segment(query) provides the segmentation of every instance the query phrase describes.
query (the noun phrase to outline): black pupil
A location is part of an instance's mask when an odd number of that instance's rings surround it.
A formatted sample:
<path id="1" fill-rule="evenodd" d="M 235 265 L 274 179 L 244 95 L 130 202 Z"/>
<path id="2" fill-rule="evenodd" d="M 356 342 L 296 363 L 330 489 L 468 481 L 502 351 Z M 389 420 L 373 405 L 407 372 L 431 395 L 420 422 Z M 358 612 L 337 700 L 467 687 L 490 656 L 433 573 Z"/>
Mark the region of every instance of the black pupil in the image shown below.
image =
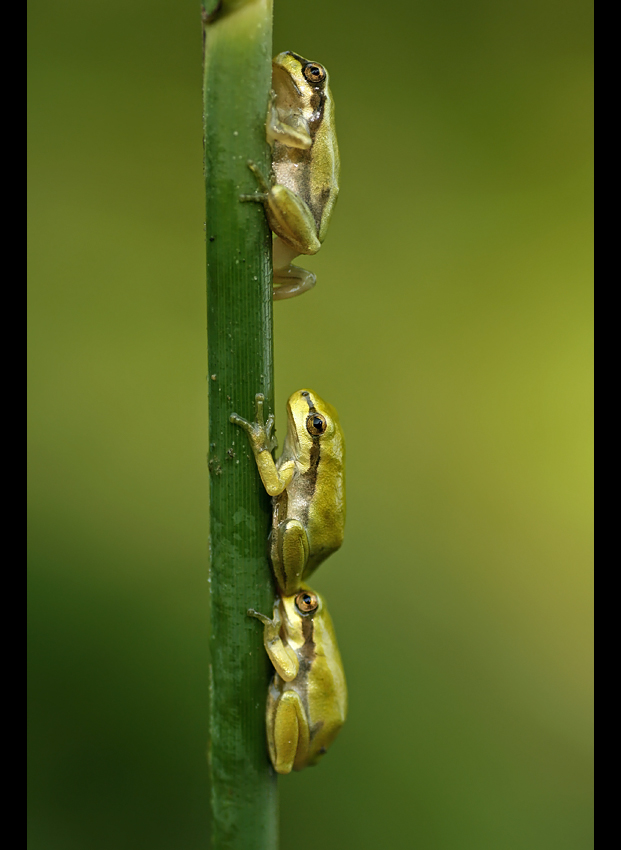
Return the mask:
<path id="1" fill-rule="evenodd" d="M 309 69 L 312 76 L 317 77 L 321 76 L 321 72 L 319 68 L 316 66 L 311 66 L 311 68 Z"/>
<path id="2" fill-rule="evenodd" d="M 316 430 L 321 431 L 323 427 L 323 423 L 321 419 L 317 417 L 316 416 L 313 420 L 313 425 Z"/>
<path id="3" fill-rule="evenodd" d="M 303 600 L 305 604 L 310 605 L 311 603 L 311 598 L 309 595 L 305 595 L 303 598 Z"/>

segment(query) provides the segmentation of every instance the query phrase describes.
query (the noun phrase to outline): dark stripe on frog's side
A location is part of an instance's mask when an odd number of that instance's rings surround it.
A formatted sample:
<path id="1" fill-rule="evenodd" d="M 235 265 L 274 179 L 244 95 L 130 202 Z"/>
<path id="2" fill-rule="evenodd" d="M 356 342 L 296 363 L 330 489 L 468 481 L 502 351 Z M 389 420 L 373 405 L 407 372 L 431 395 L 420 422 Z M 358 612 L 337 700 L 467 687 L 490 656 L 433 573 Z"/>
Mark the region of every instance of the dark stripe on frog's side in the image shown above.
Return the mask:
<path id="1" fill-rule="evenodd" d="M 312 614 L 310 615 L 302 616 L 302 632 L 304 639 L 304 645 L 297 651 L 300 666 L 298 676 L 303 684 L 297 689 L 304 706 L 306 717 L 310 720 L 310 716 L 308 700 L 308 689 L 309 673 L 316 656 L 316 648 L 314 638 L 314 622 Z M 311 742 L 322 723 L 315 727 L 309 725 L 309 737 Z"/>
<path id="2" fill-rule="evenodd" d="M 319 437 L 314 436 L 310 454 L 310 463 L 308 471 L 300 475 L 297 484 L 297 489 L 304 499 L 305 510 L 300 520 L 304 523 L 308 523 L 310 503 L 316 489 L 318 470 L 320 459 L 320 452 Z M 289 496 L 286 487 L 282 493 L 273 498 L 272 527 L 274 534 L 279 524 L 287 519 L 289 514 L 288 509 Z"/>
<path id="3" fill-rule="evenodd" d="M 313 444 L 310 451 L 310 460 L 309 469 L 301 476 L 305 498 L 306 511 L 305 512 L 305 521 L 308 522 L 308 514 L 312 497 L 315 493 L 321 454 L 319 436 L 312 436 Z M 309 414 L 317 413 L 317 410 L 311 397 L 308 392 L 302 392 L 303 395 L 309 407 Z"/>

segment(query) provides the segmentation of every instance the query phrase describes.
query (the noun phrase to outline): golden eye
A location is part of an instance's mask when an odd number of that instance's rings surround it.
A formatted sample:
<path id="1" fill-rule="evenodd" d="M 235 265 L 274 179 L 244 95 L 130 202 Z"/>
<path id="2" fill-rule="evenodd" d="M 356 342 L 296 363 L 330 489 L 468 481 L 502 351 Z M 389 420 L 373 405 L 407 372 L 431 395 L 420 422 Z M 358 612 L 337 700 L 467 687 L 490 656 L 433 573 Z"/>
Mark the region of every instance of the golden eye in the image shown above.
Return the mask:
<path id="1" fill-rule="evenodd" d="M 309 433 L 313 436 L 321 436 L 326 430 L 327 424 L 324 416 L 317 413 L 308 415 L 306 422 L 306 426 Z"/>
<path id="2" fill-rule="evenodd" d="M 313 83 L 322 83 L 326 77 L 326 71 L 322 66 L 316 63 L 309 63 L 303 68 L 303 73 L 308 82 Z"/>
<path id="3" fill-rule="evenodd" d="M 319 604 L 316 595 L 308 591 L 301 591 L 296 597 L 295 602 L 300 613 L 305 614 L 311 613 L 317 610 Z"/>

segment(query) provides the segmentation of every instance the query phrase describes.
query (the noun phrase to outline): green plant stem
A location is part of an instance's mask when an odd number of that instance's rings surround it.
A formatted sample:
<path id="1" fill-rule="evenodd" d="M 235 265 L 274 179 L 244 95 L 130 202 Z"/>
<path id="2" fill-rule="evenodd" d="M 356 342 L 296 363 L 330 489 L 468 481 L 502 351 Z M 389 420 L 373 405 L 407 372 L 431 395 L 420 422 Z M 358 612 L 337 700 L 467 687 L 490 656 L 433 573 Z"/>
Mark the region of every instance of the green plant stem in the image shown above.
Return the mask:
<path id="1" fill-rule="evenodd" d="M 239 202 L 239 195 L 255 193 L 257 184 L 246 163 L 253 159 L 266 174 L 269 170 L 269 150 L 264 133 L 271 79 L 272 0 L 225 0 L 211 16 L 204 15 L 205 48 L 204 83 L 209 402 L 211 686 L 209 759 L 211 780 L 212 846 L 216 850 L 271 850 L 277 846 L 277 779 L 268 759 L 265 732 L 265 704 L 271 667 L 263 646 L 261 625 L 246 614 L 248 608 L 271 612 L 274 593 L 266 543 L 270 525 L 270 507 L 244 433 L 228 421 L 232 411 L 253 420 L 255 393 L 265 394 L 267 412 L 273 410 L 273 366 L 271 237 L 261 204 Z"/>

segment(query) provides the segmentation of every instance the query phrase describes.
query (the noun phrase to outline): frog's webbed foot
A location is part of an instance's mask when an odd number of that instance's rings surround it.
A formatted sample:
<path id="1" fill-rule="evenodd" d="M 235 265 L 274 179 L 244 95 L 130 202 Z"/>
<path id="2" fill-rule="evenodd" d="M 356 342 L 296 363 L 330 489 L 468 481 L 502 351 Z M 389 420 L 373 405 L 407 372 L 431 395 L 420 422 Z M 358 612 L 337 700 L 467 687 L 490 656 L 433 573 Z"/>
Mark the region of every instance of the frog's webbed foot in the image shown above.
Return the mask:
<path id="1" fill-rule="evenodd" d="M 273 242 L 273 261 L 274 269 L 273 286 L 274 284 L 273 295 L 274 300 L 281 300 L 294 297 L 303 293 L 315 286 L 316 276 L 310 271 L 292 264 L 292 260 L 299 255 L 298 251 L 278 236 Z"/>
<path id="2" fill-rule="evenodd" d="M 273 431 L 275 420 L 273 414 L 269 415 L 266 422 L 264 422 L 264 405 L 265 399 L 262 393 L 255 394 L 255 422 L 250 422 L 233 412 L 229 418 L 232 423 L 237 425 L 245 430 L 255 454 L 266 451 L 270 453 L 277 447 L 278 443 L 277 439 Z"/>
<path id="3" fill-rule="evenodd" d="M 285 269 L 274 270 L 273 287 L 273 300 L 282 300 L 294 297 L 302 294 L 315 286 L 316 282 L 316 275 L 310 271 L 294 265 L 290 265 Z"/>
<path id="4" fill-rule="evenodd" d="M 268 193 L 257 193 L 253 194 L 243 194 L 239 195 L 239 201 L 244 202 L 254 202 L 264 204 L 268 201 L 269 197 Z"/>

